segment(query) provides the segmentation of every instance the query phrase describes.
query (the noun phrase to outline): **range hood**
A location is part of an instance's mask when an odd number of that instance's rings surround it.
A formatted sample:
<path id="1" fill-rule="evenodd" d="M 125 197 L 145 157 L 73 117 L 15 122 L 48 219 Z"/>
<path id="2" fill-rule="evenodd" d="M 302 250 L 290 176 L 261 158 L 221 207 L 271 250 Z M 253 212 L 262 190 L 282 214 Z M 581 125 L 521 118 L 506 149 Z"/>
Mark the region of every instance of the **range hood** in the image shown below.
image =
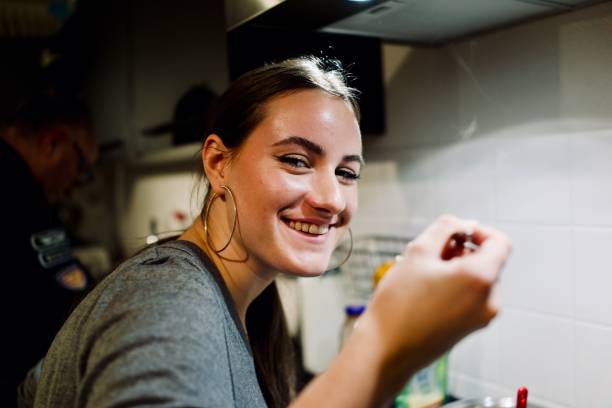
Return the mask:
<path id="1" fill-rule="evenodd" d="M 366 36 L 404 43 L 433 45 L 442 44 L 482 32 L 540 17 L 569 11 L 601 2 L 601 0 L 368 0 L 226 0 L 226 15 L 228 31 L 247 25 L 255 26 L 318 30 L 324 32 Z"/>

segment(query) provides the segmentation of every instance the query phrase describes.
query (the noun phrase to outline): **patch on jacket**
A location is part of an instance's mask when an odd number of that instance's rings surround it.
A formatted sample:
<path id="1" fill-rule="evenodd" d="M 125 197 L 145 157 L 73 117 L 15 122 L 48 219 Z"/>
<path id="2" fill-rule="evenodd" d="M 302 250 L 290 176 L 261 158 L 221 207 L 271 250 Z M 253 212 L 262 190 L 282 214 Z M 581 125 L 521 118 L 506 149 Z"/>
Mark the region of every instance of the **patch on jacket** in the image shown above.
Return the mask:
<path id="1" fill-rule="evenodd" d="M 78 264 L 74 263 L 62 269 L 56 273 L 55 277 L 58 283 L 64 288 L 77 291 L 81 291 L 87 287 L 88 281 L 86 273 L 80 268 Z"/>
<path id="2" fill-rule="evenodd" d="M 31 235 L 30 240 L 32 246 L 36 251 L 40 251 L 50 247 L 65 245 L 69 245 L 65 230 L 61 228 L 55 228 L 51 229 L 37 232 Z"/>
<path id="3" fill-rule="evenodd" d="M 72 253 L 69 241 L 66 234 L 65 230 L 61 228 L 56 228 L 33 233 L 30 238 L 31 247 L 36 251 L 38 260 L 40 264 L 43 268 L 48 269 L 70 262 L 74 259 Z"/>

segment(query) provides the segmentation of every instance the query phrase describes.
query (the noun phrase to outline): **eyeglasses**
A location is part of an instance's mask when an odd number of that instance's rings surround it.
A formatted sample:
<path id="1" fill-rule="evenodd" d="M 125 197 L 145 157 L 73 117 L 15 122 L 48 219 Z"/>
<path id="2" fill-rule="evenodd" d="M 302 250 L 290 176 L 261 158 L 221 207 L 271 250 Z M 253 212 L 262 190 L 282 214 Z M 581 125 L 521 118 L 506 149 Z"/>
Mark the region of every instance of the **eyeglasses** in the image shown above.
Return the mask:
<path id="1" fill-rule="evenodd" d="M 73 145 L 77 153 L 78 161 L 78 166 L 79 174 L 76 181 L 80 184 L 83 184 L 89 182 L 93 179 L 93 170 L 91 166 L 86 159 L 83 151 L 77 142 L 73 140 Z"/>

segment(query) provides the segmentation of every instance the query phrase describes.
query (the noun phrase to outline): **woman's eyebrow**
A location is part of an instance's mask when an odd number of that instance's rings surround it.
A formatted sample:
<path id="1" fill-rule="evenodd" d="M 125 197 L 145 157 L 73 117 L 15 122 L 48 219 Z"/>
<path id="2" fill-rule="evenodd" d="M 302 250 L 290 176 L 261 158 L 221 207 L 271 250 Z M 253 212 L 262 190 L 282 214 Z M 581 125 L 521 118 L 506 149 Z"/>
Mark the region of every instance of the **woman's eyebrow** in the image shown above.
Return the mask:
<path id="1" fill-rule="evenodd" d="M 299 136 L 291 136 L 273 144 L 273 146 L 276 146 L 292 144 L 296 144 L 301 146 L 315 154 L 321 156 L 325 154 L 323 147 L 303 137 Z"/>
<path id="2" fill-rule="evenodd" d="M 361 155 L 347 155 L 343 157 L 343 161 L 348 162 L 357 162 L 361 164 L 363 167 L 365 164 L 365 162 Z"/>
<path id="3" fill-rule="evenodd" d="M 303 137 L 299 136 L 290 136 L 273 144 L 273 146 L 278 146 L 292 144 L 296 144 L 303 147 L 311 152 L 316 155 L 321 156 L 325 155 L 325 151 L 323 147 Z M 343 155 L 343 161 L 354 161 L 358 162 L 362 165 L 365 165 L 363 158 L 359 155 Z"/>

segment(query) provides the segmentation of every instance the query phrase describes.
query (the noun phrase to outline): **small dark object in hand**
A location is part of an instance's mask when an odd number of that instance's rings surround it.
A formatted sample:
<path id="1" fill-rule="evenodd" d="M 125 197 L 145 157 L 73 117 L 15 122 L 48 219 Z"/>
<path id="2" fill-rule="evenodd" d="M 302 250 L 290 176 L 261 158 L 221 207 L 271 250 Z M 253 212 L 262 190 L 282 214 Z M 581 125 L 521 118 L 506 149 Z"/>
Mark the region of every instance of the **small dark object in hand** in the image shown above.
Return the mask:
<path id="1" fill-rule="evenodd" d="M 456 233 L 451 236 L 441 254 L 442 259 L 447 260 L 460 256 L 466 253 L 472 252 L 478 249 L 479 245 L 473 242 L 471 234 L 463 233 Z"/>

